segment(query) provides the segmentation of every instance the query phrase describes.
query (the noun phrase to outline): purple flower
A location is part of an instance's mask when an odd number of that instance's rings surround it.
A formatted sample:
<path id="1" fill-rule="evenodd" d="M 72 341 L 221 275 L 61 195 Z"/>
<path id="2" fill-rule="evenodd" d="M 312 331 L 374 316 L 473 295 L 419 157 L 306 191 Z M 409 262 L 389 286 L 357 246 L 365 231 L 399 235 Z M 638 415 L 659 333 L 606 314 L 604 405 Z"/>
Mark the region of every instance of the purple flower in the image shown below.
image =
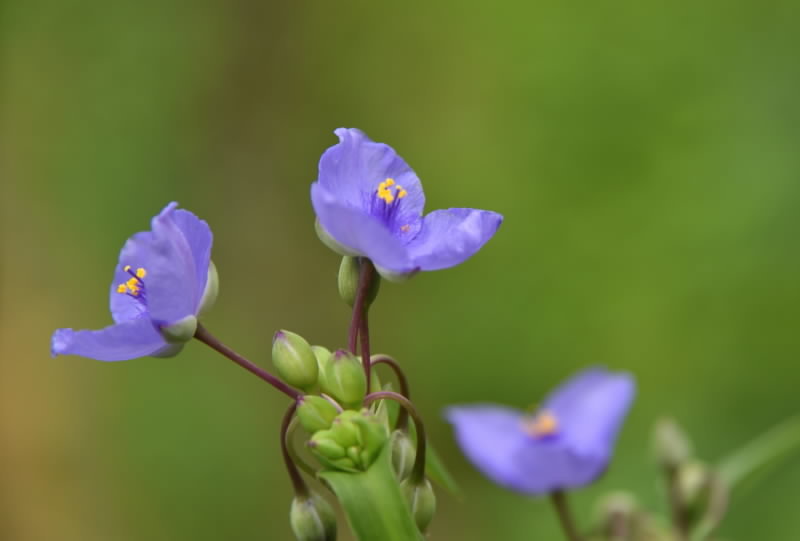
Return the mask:
<path id="1" fill-rule="evenodd" d="M 455 208 L 434 211 L 423 217 L 425 198 L 420 181 L 415 173 L 389 145 L 372 142 L 361 130 L 340 128 L 334 131 L 341 141 L 325 151 L 320 160 L 318 180 L 311 185 L 311 197 L 323 241 L 344 255 L 368 257 L 381 273 L 388 276 L 405 275 L 421 270 L 438 270 L 459 264 L 474 254 L 493 236 L 503 219 L 500 214 L 489 211 L 465 208 Z"/>
<path id="2" fill-rule="evenodd" d="M 475 466 L 494 482 L 509 489 L 527 494 L 546 494 L 555 491 L 583 486 L 591 482 L 604 472 L 609 462 L 618 432 L 635 394 L 635 384 L 631 375 L 624 373 L 613 373 L 595 367 L 579 373 L 551 393 L 537 413 L 531 414 L 501 406 L 487 404 L 451 407 L 446 412 L 446 418 L 454 425 L 456 438 L 462 450 Z"/>
<path id="3" fill-rule="evenodd" d="M 176 209 L 177 203 L 172 202 L 152 220 L 152 231 L 135 233 L 122 247 L 110 291 L 110 308 L 115 324 L 98 331 L 87 330 L 59 329 L 52 335 L 51 350 L 53 356 L 64 354 L 78 355 L 104 361 L 127 360 L 148 355 L 167 356 L 176 354 L 193 335 L 197 324 L 197 315 L 215 301 L 217 289 L 216 270 L 210 260 L 212 234 L 207 224 L 188 211 Z"/>

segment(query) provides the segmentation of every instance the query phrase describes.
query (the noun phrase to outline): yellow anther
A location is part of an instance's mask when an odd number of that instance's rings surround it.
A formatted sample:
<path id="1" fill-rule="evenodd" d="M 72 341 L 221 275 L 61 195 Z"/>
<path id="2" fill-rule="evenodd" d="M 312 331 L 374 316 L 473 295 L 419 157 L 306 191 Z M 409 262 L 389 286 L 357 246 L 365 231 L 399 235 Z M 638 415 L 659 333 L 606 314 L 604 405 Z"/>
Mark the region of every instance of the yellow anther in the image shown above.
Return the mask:
<path id="1" fill-rule="evenodd" d="M 395 181 L 391 178 L 387 178 L 382 184 L 385 186 L 383 187 L 388 187 L 394 185 L 395 183 Z"/>
<path id="2" fill-rule="evenodd" d="M 141 279 L 145 278 L 147 271 L 143 268 L 138 268 L 136 271 L 136 276 Z"/>
<path id="3" fill-rule="evenodd" d="M 400 199 L 408 195 L 407 191 L 400 186 L 398 184 L 397 198 Z"/>
<path id="4" fill-rule="evenodd" d="M 127 266 L 124 266 L 123 270 L 125 271 L 123 272 L 128 272 L 131 268 L 131 266 L 130 265 L 126 265 Z"/>
<path id="5" fill-rule="evenodd" d="M 556 434 L 559 426 L 557 418 L 550 411 L 542 410 L 535 417 L 523 421 L 523 430 L 528 434 L 534 437 L 542 437 Z"/>
<path id="6" fill-rule="evenodd" d="M 119 284 L 117 288 L 117 292 L 120 293 L 126 293 L 127 289 L 127 286 L 124 284 Z"/>

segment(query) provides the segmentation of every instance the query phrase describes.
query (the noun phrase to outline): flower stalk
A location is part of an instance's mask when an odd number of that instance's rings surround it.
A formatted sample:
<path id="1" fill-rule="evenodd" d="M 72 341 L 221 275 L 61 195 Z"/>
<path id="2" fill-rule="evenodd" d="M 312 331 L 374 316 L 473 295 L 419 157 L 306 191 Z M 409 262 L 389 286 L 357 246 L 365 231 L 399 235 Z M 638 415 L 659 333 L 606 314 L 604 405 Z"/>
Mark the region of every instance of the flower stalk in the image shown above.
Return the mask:
<path id="1" fill-rule="evenodd" d="M 240 366 L 268 383 L 278 390 L 285 394 L 296 401 L 303 393 L 291 387 L 272 374 L 258 366 L 225 345 L 210 333 L 202 324 L 198 323 L 194 337 Z"/>
<path id="2" fill-rule="evenodd" d="M 582 537 L 579 533 L 565 493 L 557 490 L 550 494 L 551 500 L 554 506 L 562 528 L 566 536 L 569 541 L 583 541 Z"/>
<path id="3" fill-rule="evenodd" d="M 295 496 L 300 499 L 307 499 L 310 495 L 308 488 L 299 471 L 297 466 L 293 460 L 288 448 L 287 441 L 287 437 L 290 425 L 298 406 L 297 402 L 293 402 L 287 410 L 283 418 L 280 431 L 280 443 L 282 456 L 288 473 L 291 480 Z"/>
<path id="4" fill-rule="evenodd" d="M 357 344 L 360 337 L 362 363 L 367 383 L 367 393 L 370 393 L 370 379 L 371 373 L 369 332 L 368 317 L 370 288 L 375 277 L 375 267 L 368 258 L 360 258 L 359 282 L 353 309 L 348 339 L 348 348 L 353 354 L 357 354 Z"/>
<path id="5" fill-rule="evenodd" d="M 385 364 L 392 369 L 397 379 L 400 389 L 400 394 L 410 400 L 410 390 L 407 378 L 396 360 L 390 356 L 381 354 L 371 357 L 371 365 Z M 408 426 L 408 418 L 409 414 L 406 408 L 401 408 L 396 422 L 395 429 L 406 431 Z"/>

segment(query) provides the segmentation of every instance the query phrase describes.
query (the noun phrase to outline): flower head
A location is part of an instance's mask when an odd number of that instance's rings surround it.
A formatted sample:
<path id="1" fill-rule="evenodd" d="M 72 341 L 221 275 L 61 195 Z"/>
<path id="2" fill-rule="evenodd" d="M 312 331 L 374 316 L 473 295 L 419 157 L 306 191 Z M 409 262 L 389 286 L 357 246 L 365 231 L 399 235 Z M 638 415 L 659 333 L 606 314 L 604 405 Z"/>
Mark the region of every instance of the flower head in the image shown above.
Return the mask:
<path id="1" fill-rule="evenodd" d="M 107 361 L 126 360 L 149 355 L 165 356 L 177 353 L 194 332 L 197 314 L 212 303 L 216 294 L 217 283 L 216 272 L 210 260 L 212 234 L 207 224 L 188 211 L 176 209 L 178 203 L 170 203 L 152 221 L 152 230 L 135 234 L 126 242 L 121 251 L 110 290 L 110 308 L 115 324 L 100 330 L 88 330 L 58 329 L 52 336 L 51 349 L 52 355 L 71 354 Z"/>
<path id="2" fill-rule="evenodd" d="M 385 276 L 406 275 L 421 270 L 438 270 L 459 264 L 477 252 L 493 235 L 502 221 L 502 216 L 495 212 L 465 208 L 454 208 L 434 211 L 423 217 L 425 198 L 418 176 L 390 146 L 372 141 L 360 130 L 341 128 L 334 131 L 341 141 L 324 152 L 319 163 L 319 177 L 311 186 L 311 200 L 324 238 L 344 255 L 368 257 Z"/>
<path id="3" fill-rule="evenodd" d="M 555 491 L 583 486 L 597 478 L 607 467 L 617 435 L 635 393 L 635 384 L 630 374 L 609 372 L 603 369 L 595 368 L 580 372 L 550 394 L 538 411 L 532 415 L 510 408 L 494 405 L 475 405 L 451 407 L 446 412 L 446 418 L 454 425 L 456 438 L 462 450 L 478 469 L 498 485 L 526 494 L 546 494 Z"/>

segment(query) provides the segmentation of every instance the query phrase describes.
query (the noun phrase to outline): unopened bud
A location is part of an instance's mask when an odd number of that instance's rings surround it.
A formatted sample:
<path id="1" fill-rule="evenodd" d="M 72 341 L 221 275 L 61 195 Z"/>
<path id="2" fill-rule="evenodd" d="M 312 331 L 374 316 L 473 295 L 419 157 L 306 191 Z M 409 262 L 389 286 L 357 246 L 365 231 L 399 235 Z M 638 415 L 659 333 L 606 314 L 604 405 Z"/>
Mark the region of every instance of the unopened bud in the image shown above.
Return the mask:
<path id="1" fill-rule="evenodd" d="M 324 366 L 322 375 L 319 379 L 321 390 L 335 399 L 345 407 L 359 407 L 366 393 L 366 380 L 362 365 L 358 358 L 345 350 L 338 350 L 331 355 L 329 360 Z"/>
<path id="2" fill-rule="evenodd" d="M 189 315 L 169 325 L 160 327 L 161 334 L 168 343 L 173 344 L 183 344 L 192 339 L 196 331 L 198 323 L 197 319 L 194 315 Z"/>
<path id="3" fill-rule="evenodd" d="M 692 457 L 692 447 L 689 438 L 675 420 L 671 418 L 663 418 L 656 423 L 653 434 L 653 445 L 656 458 L 662 466 L 670 468 L 675 468 L 684 463 Z"/>
<path id="4" fill-rule="evenodd" d="M 400 487 L 405 497 L 412 515 L 420 532 L 424 533 L 432 520 L 436 509 L 436 498 L 430 482 L 426 479 L 419 483 L 413 483 L 410 478 L 401 482 Z"/>
<path id="5" fill-rule="evenodd" d="M 313 454 L 324 464 L 332 468 L 348 471 L 364 471 L 373 463 L 388 439 L 388 429 L 369 410 L 363 409 L 361 411 L 347 410 L 339 414 L 333 421 L 330 429 L 317 431 L 311 438 L 308 444 Z"/>
<path id="6" fill-rule="evenodd" d="M 335 541 L 337 533 L 336 517 L 332 508 L 325 500 L 316 494 L 303 498 L 295 497 L 292 502 L 290 512 L 290 523 L 295 536 L 298 541 Z"/>
<path id="7" fill-rule="evenodd" d="M 416 453 L 415 447 L 410 438 L 405 430 L 396 430 L 391 434 L 392 456 L 392 461 L 393 467 L 398 479 L 402 481 L 410 474 L 414 464 Z"/>
<path id="8" fill-rule="evenodd" d="M 272 355 L 273 363 L 280 377 L 289 384 L 307 391 L 317 383 L 318 375 L 318 364 L 312 348 L 304 338 L 297 334 L 286 330 L 280 330 L 274 334 L 272 349 Z"/>
<path id="9" fill-rule="evenodd" d="M 360 281 L 361 263 L 358 257 L 344 256 L 341 262 L 338 275 L 338 287 L 340 296 L 351 308 L 354 304 L 357 296 Z M 380 285 L 380 275 L 374 274 L 369 285 L 369 289 L 366 295 L 366 307 L 370 306 L 377 296 Z"/>
<path id="10" fill-rule="evenodd" d="M 209 261 L 209 265 L 206 284 L 199 304 L 198 317 L 204 315 L 212 308 L 216 301 L 219 290 L 219 279 L 217 269 L 213 261 Z"/>
<path id="11" fill-rule="evenodd" d="M 676 481 L 680 500 L 687 511 L 690 523 L 695 524 L 707 513 L 711 497 L 711 473 L 706 465 L 698 461 L 690 461 L 681 465 L 677 472 Z"/>
<path id="12" fill-rule="evenodd" d="M 331 424 L 339 412 L 334 405 L 323 397 L 312 395 L 305 395 L 298 400 L 297 416 L 300 423 L 306 431 L 313 435 L 317 431 L 331 428 Z"/>

